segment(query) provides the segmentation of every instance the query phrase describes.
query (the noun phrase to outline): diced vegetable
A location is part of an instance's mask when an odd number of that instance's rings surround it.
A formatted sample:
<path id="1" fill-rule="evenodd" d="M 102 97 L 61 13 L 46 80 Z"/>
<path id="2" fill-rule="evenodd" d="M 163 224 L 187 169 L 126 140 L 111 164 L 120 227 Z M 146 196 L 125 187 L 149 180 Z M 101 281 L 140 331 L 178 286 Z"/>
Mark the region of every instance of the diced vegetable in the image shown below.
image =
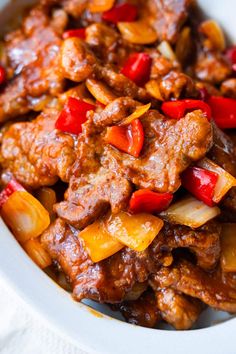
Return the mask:
<path id="1" fill-rule="evenodd" d="M 110 22 L 116 24 L 119 22 L 132 22 L 136 20 L 138 12 L 137 10 L 137 6 L 131 4 L 125 3 L 124 4 L 118 5 L 114 7 L 110 10 L 103 13 L 102 18 L 105 21 Z"/>
<path id="2" fill-rule="evenodd" d="M 189 191 L 193 195 L 198 199 L 202 201 L 209 206 L 213 206 L 214 204 L 213 198 L 216 185 L 218 178 L 218 174 L 214 172 L 202 168 L 196 167 L 190 167 L 183 172 L 181 178 L 182 183 L 183 187 Z"/>
<path id="3" fill-rule="evenodd" d="M 191 34 L 191 28 L 189 27 L 184 27 L 182 31 L 180 33 L 177 40 L 175 50 L 176 56 L 179 62 L 183 65 L 184 65 L 189 61 L 187 60 L 191 57 L 193 45 L 193 40 Z"/>
<path id="4" fill-rule="evenodd" d="M 149 23 L 144 21 L 138 21 L 134 22 L 120 22 L 118 23 L 118 27 L 124 39 L 131 43 L 138 44 L 150 44 L 156 41 L 158 38 L 157 32 L 153 29 Z"/>
<path id="5" fill-rule="evenodd" d="M 227 223 L 222 225 L 221 240 L 221 267 L 224 272 L 236 272 L 236 224 L 232 223 Z"/>
<path id="6" fill-rule="evenodd" d="M 192 228 L 197 228 L 203 225 L 208 221 L 220 214 L 220 210 L 217 206 L 213 207 L 208 206 L 204 203 L 194 198 L 195 197 L 188 196 L 177 202 L 173 204 L 165 211 L 160 214 L 168 221 L 172 223 L 180 224 L 188 226 Z"/>
<path id="7" fill-rule="evenodd" d="M 93 262 L 98 262 L 113 255 L 124 247 L 124 245 L 110 235 L 107 230 L 104 224 L 104 218 L 96 221 L 92 224 L 88 226 L 82 231 L 80 232 L 79 236 L 84 242 L 87 251 L 89 255 Z"/>
<path id="8" fill-rule="evenodd" d="M 6 73 L 4 67 L 3 68 L 0 64 L 0 85 L 4 83 L 5 83 L 6 79 Z"/>
<path id="9" fill-rule="evenodd" d="M 105 226 L 109 233 L 115 238 L 119 241 L 132 249 L 140 252 L 145 250 L 151 243 L 158 234 L 162 228 L 164 224 L 162 220 L 155 216 L 148 214 L 143 213 L 134 215 L 124 212 L 120 212 L 119 214 L 111 215 L 109 219 L 105 222 Z"/>
<path id="10" fill-rule="evenodd" d="M 86 37 L 86 29 L 84 28 L 80 28 L 78 29 L 74 29 L 68 30 L 63 33 L 62 38 L 65 39 L 72 37 L 76 37 L 78 38 L 85 39 Z"/>
<path id="11" fill-rule="evenodd" d="M 132 53 L 125 63 L 122 69 L 121 68 L 121 73 L 136 83 L 137 85 L 142 86 L 149 80 L 151 68 L 152 60 L 148 53 Z"/>
<path id="12" fill-rule="evenodd" d="M 25 190 L 13 177 L 11 180 L 0 194 L 0 208 L 2 208 L 2 207 L 8 199 L 14 192 L 19 191 L 25 191 Z"/>
<path id="13" fill-rule="evenodd" d="M 215 49 L 221 51 L 223 51 L 225 48 L 225 40 L 223 32 L 221 28 L 217 22 L 213 20 L 207 20 L 203 22 L 202 22 L 199 28 L 199 31 L 205 35 L 203 36 L 206 36 L 210 42 L 209 45 L 210 49 Z"/>
<path id="14" fill-rule="evenodd" d="M 200 161 L 199 160 L 198 166 L 215 173 L 219 176 L 218 177 L 214 190 L 213 201 L 218 204 L 223 197 L 232 187 L 236 186 L 236 178 L 234 177 L 222 168 L 209 159 L 205 158 Z"/>
<path id="15" fill-rule="evenodd" d="M 228 59 L 232 64 L 236 64 L 236 45 L 234 46 L 233 46 L 227 49 L 226 52 L 226 56 Z"/>
<path id="16" fill-rule="evenodd" d="M 178 119 L 179 119 L 185 116 L 185 114 L 191 111 L 198 110 L 202 110 L 202 111 L 210 121 L 211 117 L 211 110 L 208 104 L 200 100 L 188 99 L 184 99 L 182 100 L 172 101 L 168 101 L 163 103 L 161 108 L 164 113 L 165 114 L 171 118 Z"/>
<path id="17" fill-rule="evenodd" d="M 218 96 L 211 96 L 207 101 L 208 104 L 211 108 L 212 114 L 212 116 L 218 126 L 222 129 L 236 128 L 236 100 L 231 98 L 227 98 Z"/>
<path id="18" fill-rule="evenodd" d="M 89 3 L 89 9 L 92 13 L 97 12 L 104 12 L 109 10 L 114 6 L 115 0 L 90 0 Z"/>
<path id="19" fill-rule="evenodd" d="M 117 98 L 117 96 L 112 92 L 110 88 L 100 81 L 92 79 L 87 79 L 86 82 L 86 86 L 89 91 L 95 99 L 104 105 L 106 105 L 108 104 Z"/>
<path id="20" fill-rule="evenodd" d="M 136 191 L 132 194 L 129 205 L 129 208 L 130 212 L 135 213 L 139 213 L 143 212 L 148 213 L 159 213 L 167 209 L 173 198 L 173 195 L 170 193 L 157 193 L 147 189 L 141 189 Z"/>
<path id="21" fill-rule="evenodd" d="M 160 92 L 159 83 L 157 80 L 151 80 L 146 83 L 145 87 L 147 91 L 150 95 L 158 100 L 162 101 L 164 100 Z"/>
<path id="22" fill-rule="evenodd" d="M 38 237 L 49 225 L 50 223 L 49 213 L 36 198 L 26 191 L 19 190 L 11 194 L 9 198 L 5 202 L 2 206 L 1 211 L 1 215 L 5 222 L 11 229 L 16 238 L 19 242 L 23 243 L 32 238 Z"/>
<path id="23" fill-rule="evenodd" d="M 175 61 L 177 59 L 175 54 L 170 44 L 166 41 L 162 41 L 158 46 L 157 48 L 162 55 L 167 59 L 171 61 Z"/>
<path id="24" fill-rule="evenodd" d="M 25 250 L 32 260 L 42 269 L 43 269 L 51 265 L 52 261 L 50 256 L 40 243 L 38 239 L 31 239 L 27 241 L 23 246 Z"/>
<path id="25" fill-rule="evenodd" d="M 91 110 L 95 110 L 95 106 L 91 104 L 81 100 L 79 100 L 73 97 L 69 97 L 68 101 L 65 103 L 64 107 L 59 116 L 55 124 L 55 127 L 60 130 L 64 132 L 67 132 L 73 134 L 80 134 L 82 131 L 82 125 L 87 119 L 87 112 Z"/>
<path id="26" fill-rule="evenodd" d="M 145 105 L 138 106 L 133 113 L 124 119 L 120 124 L 121 125 L 125 125 L 129 124 L 134 120 L 141 117 L 142 116 L 150 109 L 151 105 L 151 103 L 149 103 Z"/>
<path id="27" fill-rule="evenodd" d="M 144 133 L 142 125 L 139 119 L 134 119 L 129 125 L 123 126 L 115 126 L 107 128 L 107 132 L 105 138 L 105 142 L 112 145 L 118 149 L 131 155 L 135 157 L 138 157 L 142 149 L 144 141 Z"/>
<path id="28" fill-rule="evenodd" d="M 54 220 L 56 215 L 53 209 L 54 204 L 56 204 L 57 200 L 55 191 L 51 188 L 45 187 L 43 187 L 39 189 L 36 194 L 36 197 L 49 213 L 51 221 L 52 220 Z"/>

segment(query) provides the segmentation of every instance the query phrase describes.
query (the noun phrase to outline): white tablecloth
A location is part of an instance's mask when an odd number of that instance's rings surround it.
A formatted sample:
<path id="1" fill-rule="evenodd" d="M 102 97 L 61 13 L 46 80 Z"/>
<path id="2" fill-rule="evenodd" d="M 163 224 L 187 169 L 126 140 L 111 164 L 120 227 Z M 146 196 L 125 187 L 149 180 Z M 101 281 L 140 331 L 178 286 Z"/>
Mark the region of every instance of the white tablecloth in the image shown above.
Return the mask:
<path id="1" fill-rule="evenodd" d="M 86 353 L 60 337 L 50 329 L 35 316 L 36 315 L 31 313 L 29 308 L 25 306 L 11 290 L 0 280 L 0 353 L 3 354 L 77 354 L 86 354 Z"/>

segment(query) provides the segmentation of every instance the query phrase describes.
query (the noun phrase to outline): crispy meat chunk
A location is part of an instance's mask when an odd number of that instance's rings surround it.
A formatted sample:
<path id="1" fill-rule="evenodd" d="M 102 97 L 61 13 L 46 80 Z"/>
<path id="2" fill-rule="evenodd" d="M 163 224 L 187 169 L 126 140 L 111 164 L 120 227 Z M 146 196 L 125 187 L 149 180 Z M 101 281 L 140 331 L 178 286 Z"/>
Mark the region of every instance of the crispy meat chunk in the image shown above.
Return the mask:
<path id="1" fill-rule="evenodd" d="M 105 107 L 105 108 L 102 112 L 96 113 L 94 114 L 92 118 L 95 125 L 99 128 L 105 128 L 103 127 L 114 125 L 118 123 L 123 119 L 129 116 L 136 108 L 140 104 L 136 101 L 129 97 L 119 97 Z"/>
<path id="2" fill-rule="evenodd" d="M 148 102 L 152 101 L 150 96 L 144 88 L 138 86 L 131 80 L 122 74 L 118 72 L 116 72 L 114 68 L 108 65 L 103 66 L 99 65 L 97 65 L 95 70 L 96 76 L 99 80 L 103 80 L 107 85 L 111 87 L 114 91 L 116 93 L 120 96 L 127 96 L 138 100 L 142 102 Z"/>
<path id="3" fill-rule="evenodd" d="M 130 183 L 125 178 L 117 176 L 115 173 L 101 167 L 96 173 L 87 174 L 80 177 L 72 177 L 70 180 L 70 184 L 65 196 L 65 201 L 60 203 L 55 206 L 55 209 L 59 217 L 61 217 L 74 226 L 81 229 L 96 220 L 99 216 L 103 214 L 111 207 L 112 212 L 116 213 L 122 209 L 126 209 L 132 192 L 132 188 Z"/>
<path id="4" fill-rule="evenodd" d="M 187 18 L 189 7 L 192 1 L 190 0 L 157 0 L 153 1 L 151 0 L 147 3 L 150 8 L 150 11 L 153 17 L 153 25 L 157 32 L 159 37 L 159 41 L 166 40 L 172 43 L 175 43 L 178 37 L 179 30 Z"/>
<path id="5" fill-rule="evenodd" d="M 23 23 L 22 29 L 7 35 L 5 43 L 9 64 L 9 72 L 12 74 L 13 78 L 7 86 L 0 96 L 0 122 L 25 113 L 34 108 L 37 103 L 35 99 L 44 95 L 55 95 L 62 91 L 63 83 L 63 79 L 59 73 L 57 62 L 61 40 L 51 25 L 49 19 L 39 8 L 34 8 L 26 18 Z"/>
<path id="6" fill-rule="evenodd" d="M 89 257 L 83 246 L 82 242 L 79 237 L 79 232 L 68 225 L 62 219 L 57 219 L 44 233 L 41 238 L 42 243 L 46 248 L 54 260 L 58 263 L 69 278 L 73 287 L 73 295 L 75 299 L 79 301 L 85 298 L 96 300 L 101 302 L 116 303 L 122 301 L 126 295 L 134 286 L 137 282 L 142 283 L 146 281 L 150 272 L 153 272 L 159 265 L 158 254 L 156 255 L 151 247 L 143 252 L 136 252 L 126 248 L 105 260 L 98 263 L 93 263 Z"/>
<path id="7" fill-rule="evenodd" d="M 158 291 L 166 287 L 172 288 L 187 295 L 198 298 L 208 305 L 212 307 L 220 310 L 234 313 L 236 310 L 236 290 L 228 286 L 223 283 L 221 277 L 216 274 L 218 273 L 206 273 L 198 267 L 184 260 L 183 260 L 171 267 L 162 267 L 153 277 L 151 283 L 154 289 Z"/>
<path id="8" fill-rule="evenodd" d="M 78 19 L 83 13 L 85 11 L 88 4 L 89 0 L 41 0 L 40 3 L 46 10 L 50 9 L 51 7 L 61 5 L 64 10 L 70 15 Z"/>
<path id="9" fill-rule="evenodd" d="M 68 181 L 69 175 L 69 169 L 72 165 L 75 159 L 74 146 L 74 141 L 73 137 L 55 129 L 55 122 L 59 113 L 55 110 L 50 110 L 40 115 L 36 120 L 29 122 L 25 122 L 12 124 L 3 134 L 1 150 L 1 162 L 3 169 L 3 179 L 7 177 L 8 173 L 13 174 L 25 187 L 37 188 L 44 185 L 51 185 L 55 183 L 59 177 L 64 181 Z"/>
<path id="10" fill-rule="evenodd" d="M 214 124 L 213 125 L 213 139 L 214 143 L 212 148 L 208 154 L 209 158 L 219 165 L 232 175 L 236 177 L 236 150 L 234 142 L 231 138 Z M 222 211 L 221 218 L 224 221 L 234 222 L 236 217 L 236 189 L 234 186 L 226 195 L 222 201 L 221 204 Z"/>
<path id="11" fill-rule="evenodd" d="M 132 190 L 131 183 L 123 177 L 101 166 L 100 159 L 103 149 L 101 133 L 96 131 L 94 124 L 90 118 L 83 127 L 83 133 L 79 136 L 76 153 L 77 158 L 72 170 L 68 189 L 65 195 L 65 201 L 55 205 L 55 209 L 59 216 L 74 226 L 80 229 L 91 223 L 98 217 L 106 212 L 109 206 L 114 214 L 122 209 L 126 209 Z"/>
<path id="12" fill-rule="evenodd" d="M 194 324 L 198 318 L 198 317 L 203 309 L 203 304 L 197 299 L 189 297 L 174 290 L 170 288 L 164 288 L 157 292 L 156 293 L 157 302 L 157 306 L 161 313 L 161 317 L 167 322 L 172 325 L 175 329 L 182 330 L 190 329 Z"/>
<path id="13" fill-rule="evenodd" d="M 86 28 L 86 41 L 90 46 L 95 53 L 98 58 L 102 60 L 103 63 L 107 64 L 113 64 L 121 68 L 125 60 L 131 52 L 139 52 L 142 48 L 129 42 L 124 40 L 120 34 L 113 28 L 103 23 L 94 23 Z"/>
<path id="14" fill-rule="evenodd" d="M 156 244 L 156 247 L 160 247 L 160 249 L 166 249 L 166 251 L 178 248 L 187 248 L 193 252 L 196 256 L 198 265 L 202 268 L 206 269 L 210 269 L 214 268 L 219 260 L 220 256 L 220 233 L 221 229 L 220 225 L 215 222 L 211 222 L 206 224 L 202 227 L 198 229 L 194 230 L 188 227 L 180 225 L 173 225 L 166 222 L 161 232 L 162 237 L 158 237 Z"/>
<path id="15" fill-rule="evenodd" d="M 134 184 L 140 188 L 147 188 L 159 192 L 175 192 L 180 186 L 180 173 L 185 170 L 192 161 L 196 161 L 203 157 L 211 146 L 212 142 L 212 138 L 211 125 L 204 116 L 201 111 L 195 111 L 186 115 L 183 119 L 178 120 L 166 119 L 156 111 L 149 111 L 142 119 L 145 135 L 145 143 L 144 148 L 139 158 L 135 158 L 127 154 L 121 152 L 109 145 L 105 147 L 104 154 L 102 158 L 102 164 L 110 170 L 120 174 L 131 180 Z"/>
<path id="16" fill-rule="evenodd" d="M 135 301 L 126 301 L 117 306 L 124 317 L 125 317 L 126 321 L 132 324 L 139 325 L 145 327 L 153 328 L 160 320 L 160 314 L 156 303 L 156 299 L 154 293 L 150 291 L 146 291 L 140 298 Z"/>
<path id="17" fill-rule="evenodd" d="M 221 85 L 221 92 L 223 96 L 225 96 L 236 99 L 236 78 L 232 78 L 225 80 Z"/>
<path id="18" fill-rule="evenodd" d="M 212 148 L 209 152 L 208 154 L 209 158 L 213 160 L 215 163 L 219 165 L 232 175 L 236 177 L 236 150 L 235 145 L 231 138 L 213 123 L 213 144 Z"/>
<path id="19" fill-rule="evenodd" d="M 188 76 L 185 74 L 181 72 L 175 71 L 173 70 L 161 79 L 159 85 L 160 93 L 164 100 L 177 99 L 181 97 L 181 96 L 192 97 L 196 97 L 197 93 L 193 80 Z"/>
<path id="20" fill-rule="evenodd" d="M 80 82 L 84 80 L 91 75 L 93 71 L 93 67 L 96 61 L 96 60 L 92 52 L 91 53 L 84 41 L 76 37 L 72 37 L 65 40 L 64 41 L 61 48 L 60 58 L 61 72 L 64 77 L 71 80 L 76 82 Z"/>
<path id="21" fill-rule="evenodd" d="M 210 82 L 208 83 L 214 84 L 218 84 L 225 80 L 229 77 L 231 73 L 231 69 L 229 64 L 226 60 L 220 53 L 216 53 L 206 52 L 202 51 L 198 57 L 197 62 L 195 66 L 195 73 L 197 78 L 203 81 Z"/>

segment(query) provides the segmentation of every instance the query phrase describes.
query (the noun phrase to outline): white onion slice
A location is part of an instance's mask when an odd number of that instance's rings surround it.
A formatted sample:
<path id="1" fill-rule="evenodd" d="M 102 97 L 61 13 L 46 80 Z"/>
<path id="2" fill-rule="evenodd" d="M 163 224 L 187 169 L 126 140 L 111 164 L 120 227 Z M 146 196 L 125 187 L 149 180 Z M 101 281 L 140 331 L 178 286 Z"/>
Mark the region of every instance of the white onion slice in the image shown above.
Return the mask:
<path id="1" fill-rule="evenodd" d="M 2 207 L 1 211 L 1 215 L 3 219 L 6 223 L 11 229 L 14 235 L 19 242 L 24 243 L 30 239 L 38 237 L 49 225 L 50 223 L 49 213 L 38 200 L 26 191 L 16 191 L 9 197 Z"/>
<path id="2" fill-rule="evenodd" d="M 158 46 L 157 48 L 160 53 L 167 59 L 173 61 L 175 61 L 177 59 L 175 54 L 172 48 L 168 42 L 166 41 L 162 41 Z"/>
<path id="3" fill-rule="evenodd" d="M 173 223 L 180 224 L 188 226 L 192 228 L 197 228 L 203 225 L 208 221 L 220 214 L 220 210 L 217 206 L 213 207 L 209 207 L 204 203 L 198 200 L 191 196 L 188 196 L 183 199 L 173 204 L 165 211 L 160 214 L 162 216 L 168 221 Z"/>
<path id="4" fill-rule="evenodd" d="M 209 159 L 207 158 L 203 158 L 198 164 L 198 166 L 207 170 L 214 172 L 218 174 L 218 179 L 215 188 L 213 198 L 214 203 L 219 203 L 220 201 L 227 192 L 234 186 L 236 186 L 236 178 L 234 177 L 222 168 Z"/>

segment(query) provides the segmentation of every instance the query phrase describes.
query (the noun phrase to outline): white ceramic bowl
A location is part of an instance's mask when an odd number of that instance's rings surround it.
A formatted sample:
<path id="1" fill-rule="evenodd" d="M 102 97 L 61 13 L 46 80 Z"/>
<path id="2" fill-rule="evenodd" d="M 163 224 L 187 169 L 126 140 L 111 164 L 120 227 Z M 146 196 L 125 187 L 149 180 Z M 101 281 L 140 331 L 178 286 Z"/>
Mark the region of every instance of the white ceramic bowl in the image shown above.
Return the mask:
<path id="1" fill-rule="evenodd" d="M 118 319 L 112 318 L 104 314 L 119 318 L 119 314 L 109 311 L 108 307 L 88 302 L 89 306 L 77 303 L 72 300 L 69 294 L 58 286 L 33 263 L 16 241 L 2 221 L 0 219 L 0 273 L 2 277 L 18 296 L 56 330 L 83 349 L 89 352 L 113 354 L 142 354 L 146 353 L 150 354 L 159 352 L 161 354 L 183 354 L 187 353 L 196 354 L 202 353 L 215 354 L 235 354 L 236 350 L 233 338 L 235 334 L 236 319 L 230 319 L 226 313 L 208 311 L 203 314 L 197 324 L 198 329 L 187 331 L 174 331 L 155 329 L 149 329 L 130 325 Z M 236 36 L 236 23 L 235 19 L 236 5 L 236 0 L 207 0 L 198 0 L 205 14 L 218 20 L 233 41 Z M 2 29 L 13 15 L 18 13 L 18 8 L 28 4 L 33 0 L 17 0 L 13 2 L 5 0 L 0 0 L 0 23 Z M 91 305 L 103 313 L 92 310 Z"/>

